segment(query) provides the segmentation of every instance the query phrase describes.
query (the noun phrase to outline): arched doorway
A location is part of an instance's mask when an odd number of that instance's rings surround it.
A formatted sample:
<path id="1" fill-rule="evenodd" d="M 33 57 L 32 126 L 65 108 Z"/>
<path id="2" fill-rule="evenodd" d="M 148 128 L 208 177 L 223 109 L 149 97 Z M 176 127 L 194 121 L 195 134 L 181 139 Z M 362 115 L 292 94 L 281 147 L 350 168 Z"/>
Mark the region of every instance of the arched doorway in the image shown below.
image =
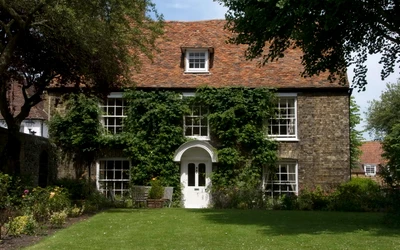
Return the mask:
<path id="1" fill-rule="evenodd" d="M 180 180 L 183 188 L 182 190 L 184 205 L 185 208 L 203 208 L 208 207 L 210 200 L 210 196 L 207 188 L 211 185 L 210 175 L 212 170 L 212 163 L 217 161 L 216 151 L 209 143 L 202 141 L 192 141 L 184 144 L 177 150 L 174 157 L 174 161 L 180 162 L 181 172 L 181 176 Z"/>

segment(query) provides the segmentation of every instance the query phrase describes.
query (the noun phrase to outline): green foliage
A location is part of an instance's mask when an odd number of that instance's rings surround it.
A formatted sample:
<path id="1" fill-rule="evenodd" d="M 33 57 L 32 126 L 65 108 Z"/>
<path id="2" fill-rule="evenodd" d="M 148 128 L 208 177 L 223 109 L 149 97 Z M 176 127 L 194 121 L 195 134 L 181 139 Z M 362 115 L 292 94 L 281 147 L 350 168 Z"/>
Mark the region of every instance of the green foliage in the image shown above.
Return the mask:
<path id="1" fill-rule="evenodd" d="M 20 170 L 19 162 L 20 142 L 17 136 L 21 122 L 29 115 L 30 109 L 42 100 L 43 91 L 54 81 L 61 86 L 66 86 L 103 96 L 113 88 L 119 87 L 131 81 L 131 70 L 140 68 L 140 54 L 151 58 L 154 50 L 156 38 L 162 34 L 162 16 L 159 16 L 150 0 L 109 0 L 105 1 L 91 0 L 84 1 L 70 0 L 51 0 L 41 1 L 19 0 L 2 0 L 0 4 L 0 111 L 6 122 L 9 129 L 8 153 L 0 154 L 3 158 L 0 162 L 0 168 L 19 174 Z M 17 84 L 22 85 L 20 96 L 25 96 L 21 105 L 14 110 L 9 107 L 9 103 L 14 103 L 8 97 L 7 91 Z"/>
<path id="2" fill-rule="evenodd" d="M 16 236 L 18 236 L 22 234 L 33 235 L 38 227 L 38 223 L 37 223 L 32 215 L 25 215 L 21 216 L 18 216 L 12 219 L 5 225 L 7 229 L 9 235 Z"/>
<path id="3" fill-rule="evenodd" d="M 360 114 L 360 109 L 355 100 L 354 96 L 353 95 L 350 99 L 350 157 L 351 155 L 350 162 L 350 167 L 353 168 L 357 168 L 359 165 L 360 157 L 362 152 L 360 146 L 361 148 L 363 138 L 362 135 L 362 131 L 360 131 L 356 130 L 356 126 L 360 123 L 361 119 Z"/>
<path id="4" fill-rule="evenodd" d="M 63 211 L 54 212 L 50 214 L 49 222 L 52 227 L 55 228 L 60 228 L 65 224 L 68 214 L 67 215 L 67 210 L 61 210 Z"/>
<path id="5" fill-rule="evenodd" d="M 25 214 L 32 215 L 35 220 L 39 222 L 47 221 L 51 213 L 63 211 L 64 209 L 68 209 L 71 205 L 71 201 L 68 197 L 68 192 L 66 189 L 58 187 L 49 187 L 45 188 L 37 187 L 30 192 L 26 190 L 23 195 L 23 209 Z"/>
<path id="6" fill-rule="evenodd" d="M 385 204 L 384 198 L 380 189 L 379 185 L 371 179 L 363 178 L 353 178 L 352 180 L 339 186 L 336 191 L 333 195 L 333 200 L 332 209 L 336 211 L 378 211 L 384 208 Z"/>
<path id="7" fill-rule="evenodd" d="M 74 207 L 70 209 L 69 214 L 68 212 L 69 216 L 73 217 L 77 217 L 81 216 L 84 212 L 85 211 L 85 207 L 84 206 L 80 207 L 79 207 L 75 204 L 74 203 Z"/>
<path id="8" fill-rule="evenodd" d="M 228 187 L 248 190 L 252 188 L 258 188 L 261 180 L 261 175 L 263 168 L 274 165 L 277 158 L 276 152 L 277 148 L 276 142 L 266 139 L 267 127 L 267 123 L 274 113 L 275 104 L 276 98 L 273 92 L 267 89 L 263 88 L 252 89 L 240 87 L 228 88 L 213 88 L 205 87 L 197 90 L 196 96 L 193 100 L 194 103 L 201 103 L 209 108 L 209 119 L 211 134 L 211 138 L 217 146 L 219 163 L 218 168 L 213 174 L 212 179 L 213 183 L 212 188 L 217 191 L 221 188 Z"/>
<path id="9" fill-rule="evenodd" d="M 159 199 L 163 198 L 164 192 L 164 188 L 162 184 L 161 185 L 161 181 L 155 178 L 154 177 L 151 181 L 151 187 L 148 194 L 148 198 L 151 199 Z"/>
<path id="10" fill-rule="evenodd" d="M 113 202 L 98 191 L 96 190 L 92 190 L 82 205 L 82 207 L 86 208 L 84 210 L 85 213 L 94 213 L 100 210 L 110 208 L 114 206 Z"/>
<path id="11" fill-rule="evenodd" d="M 367 117 L 367 128 L 377 137 L 375 138 L 383 139 L 382 147 L 384 151 L 383 157 L 387 159 L 387 166 L 380 166 L 380 174 L 386 183 L 391 187 L 395 187 L 400 185 L 400 172 L 398 171 L 400 168 L 400 111 L 398 107 L 400 106 L 400 79 L 395 83 L 387 84 L 387 90 L 382 93 L 379 100 L 373 100 L 368 108 Z"/>
<path id="12" fill-rule="evenodd" d="M 371 101 L 366 114 L 367 129 L 378 139 L 383 139 L 385 135 L 387 135 L 391 133 L 395 125 L 400 124 L 400 111 L 398 107 L 400 106 L 400 79 L 398 79 L 397 83 L 388 83 L 386 86 L 387 89 L 381 94 L 380 99 Z"/>
<path id="13" fill-rule="evenodd" d="M 126 91 L 124 96 L 127 101 L 127 116 L 124 122 L 124 132 L 123 136 L 126 144 L 124 152 L 132 159 L 131 178 L 134 185 L 148 185 L 150 180 L 155 177 L 161 178 L 165 186 L 179 187 L 179 166 L 172 161 L 175 150 L 186 141 L 183 131 L 182 117 L 187 110 L 187 106 L 183 102 L 178 93 L 170 91 L 154 91 L 148 92 L 137 90 Z"/>
<path id="14" fill-rule="evenodd" d="M 90 192 L 95 190 L 94 186 L 93 188 L 94 183 L 89 184 L 86 180 L 81 179 L 69 178 L 62 178 L 57 180 L 56 180 L 54 184 L 63 188 L 67 189 L 69 194 L 69 198 L 73 201 L 86 199 L 90 194 Z"/>
<path id="15" fill-rule="evenodd" d="M 388 186 L 394 188 L 398 188 L 400 185 L 400 127 L 400 123 L 393 125 L 390 133 L 386 135 L 384 140 L 382 144 L 382 147 L 384 151 L 383 155 L 388 161 L 385 166 L 380 166 L 380 175 Z"/>
<path id="16" fill-rule="evenodd" d="M 329 204 L 331 200 L 330 194 L 321 188 L 322 187 L 317 186 L 316 188 L 312 189 L 307 189 L 307 188 L 300 191 L 298 198 L 298 208 L 301 210 L 327 210 L 329 206 Z"/>
<path id="17" fill-rule="evenodd" d="M 264 62 L 274 61 L 284 56 L 286 49 L 299 48 L 304 52 L 302 63 L 305 67 L 303 74 L 305 76 L 319 75 L 320 73 L 328 71 L 330 79 L 339 78 L 342 84 L 347 82 L 347 67 L 354 63 L 356 75 L 352 83 L 361 89 L 365 89 L 367 69 L 366 65 L 367 54 L 381 54 L 380 63 L 384 64 L 381 74 L 382 80 L 392 73 L 400 54 L 399 23 L 400 4 L 397 0 L 381 1 L 375 0 L 371 1 L 355 0 L 350 2 L 337 0 L 320 0 L 310 1 L 288 0 L 217 0 L 229 9 L 225 17 L 228 21 L 227 28 L 235 33 L 229 42 L 249 45 L 247 52 L 247 58 L 255 58 L 262 55 Z"/>
<path id="18" fill-rule="evenodd" d="M 265 204 L 262 189 L 255 189 L 250 186 L 246 187 L 241 187 L 240 189 L 237 187 L 221 187 L 212 189 L 212 207 L 220 209 L 230 209 L 234 208 L 243 209 L 260 209 L 265 208 Z"/>
<path id="19" fill-rule="evenodd" d="M 95 160 L 96 154 L 99 149 L 99 138 L 101 134 L 100 114 L 99 103 L 98 99 L 94 98 L 89 98 L 82 94 L 71 94 L 66 97 L 65 106 L 66 112 L 63 114 L 55 114 L 51 119 L 49 123 L 49 128 L 50 136 L 54 142 L 62 151 L 62 152 L 66 157 L 74 162 L 77 169 L 81 171 L 82 167 L 91 163 Z"/>
<path id="20" fill-rule="evenodd" d="M 8 175 L 0 172 L 0 209 L 3 209 L 10 205 L 10 197 L 8 192 L 11 185 L 11 177 Z"/>

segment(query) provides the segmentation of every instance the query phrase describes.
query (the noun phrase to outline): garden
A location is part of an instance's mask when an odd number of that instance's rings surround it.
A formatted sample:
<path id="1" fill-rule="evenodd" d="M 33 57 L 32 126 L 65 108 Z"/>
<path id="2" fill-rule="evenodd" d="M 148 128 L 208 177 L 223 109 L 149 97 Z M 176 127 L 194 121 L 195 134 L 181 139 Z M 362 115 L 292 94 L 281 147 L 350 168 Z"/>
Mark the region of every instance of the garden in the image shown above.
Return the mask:
<path id="1" fill-rule="evenodd" d="M 131 199 L 115 200 L 107 198 L 89 185 L 86 180 L 61 179 L 56 186 L 27 188 L 18 180 L 4 174 L 0 174 L 1 181 L 0 194 L 1 216 L 0 249 L 18 249 L 29 245 L 29 249 L 76 249 L 101 249 L 224 249 L 228 248 L 243 249 L 323 249 L 395 249 L 400 247 L 400 240 L 397 236 L 400 228 L 399 204 L 400 196 L 396 189 L 383 189 L 370 179 L 362 178 L 355 178 L 329 191 L 318 188 L 300 190 L 299 196 L 287 195 L 274 199 L 265 197 L 260 191 L 241 188 L 210 190 L 213 194 L 213 208 L 195 210 L 179 208 L 179 202 L 173 202 L 174 208 L 154 209 L 135 207 Z M 149 198 L 156 191 L 161 195 L 163 191 L 158 180 L 152 180 L 153 187 L 149 192 Z"/>

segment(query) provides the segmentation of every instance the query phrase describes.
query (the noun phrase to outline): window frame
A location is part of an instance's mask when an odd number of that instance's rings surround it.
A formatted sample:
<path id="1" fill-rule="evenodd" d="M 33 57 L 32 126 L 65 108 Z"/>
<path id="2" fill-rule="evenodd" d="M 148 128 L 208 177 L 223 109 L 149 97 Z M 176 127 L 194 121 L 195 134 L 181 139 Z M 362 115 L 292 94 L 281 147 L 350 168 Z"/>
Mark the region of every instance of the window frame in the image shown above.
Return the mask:
<path id="1" fill-rule="evenodd" d="M 208 73 L 209 71 L 209 53 L 208 49 L 202 49 L 198 48 L 200 49 L 186 49 L 185 54 L 185 73 Z M 190 66 L 189 60 L 190 62 L 190 53 L 204 53 L 205 55 L 205 59 L 204 57 L 205 63 L 204 61 L 205 67 L 203 68 L 192 68 L 188 67 Z"/>
<path id="2" fill-rule="evenodd" d="M 131 167 L 131 161 L 127 158 L 101 158 L 96 161 L 96 184 L 97 190 L 98 190 L 103 193 L 105 192 L 106 198 L 109 194 L 110 193 L 106 191 L 108 190 L 102 186 L 102 183 L 112 183 L 113 188 L 110 190 L 113 194 L 114 198 L 115 197 L 115 193 L 116 191 L 121 192 L 121 196 L 124 196 L 125 193 L 129 193 L 130 171 Z M 103 162 L 114 161 L 114 166 L 116 161 L 120 161 L 121 163 L 121 168 L 117 169 L 114 167 L 113 172 L 114 178 L 116 170 L 120 172 L 121 174 L 121 178 L 118 178 L 108 179 L 106 173 L 105 176 L 106 178 L 101 179 L 101 170 L 105 171 L 108 169 L 103 169 L 101 168 L 101 164 L 102 160 Z M 127 172 L 128 170 L 128 178 L 123 178 L 124 165 L 123 164 L 124 161 L 128 162 L 129 166 Z M 118 183 L 116 182 L 121 183 L 121 188 L 119 189 L 115 189 L 115 183 Z M 124 188 L 124 183 L 127 184 L 127 188 Z"/>
<path id="3" fill-rule="evenodd" d="M 294 112 L 294 123 L 293 125 L 294 133 L 293 135 L 285 134 L 280 134 L 274 135 L 270 134 L 270 131 L 272 131 L 273 124 L 272 123 L 273 120 L 278 120 L 274 117 L 271 117 L 267 128 L 267 134 L 268 138 L 273 139 L 277 141 L 299 141 L 298 134 L 298 114 L 297 101 L 298 97 L 297 93 L 277 93 L 278 101 L 277 107 L 275 108 L 279 109 L 280 101 L 282 99 L 293 99 L 294 103 L 293 102 Z M 289 131 L 289 128 L 287 124 L 286 129 L 286 131 Z M 280 126 L 281 126 L 279 122 L 278 128 Z M 288 109 L 287 106 L 286 109 Z"/>
<path id="4" fill-rule="evenodd" d="M 292 193 L 294 195 L 298 195 L 299 190 L 299 186 L 298 179 L 299 181 L 298 170 L 298 162 L 293 160 L 285 160 L 277 162 L 277 169 L 276 173 L 270 173 L 265 169 L 264 168 L 263 179 L 263 187 L 264 193 L 268 196 L 273 198 L 277 197 L 281 197 L 284 194 Z M 269 174 L 272 174 L 272 176 L 282 176 L 282 171 L 281 173 L 282 166 L 286 166 L 287 170 L 286 172 L 287 178 L 286 182 L 278 179 L 279 180 L 268 180 L 272 178 L 269 178 Z M 282 186 L 286 186 L 289 185 L 294 185 L 294 191 L 288 191 L 282 190 Z M 289 175 L 291 174 L 295 174 L 295 179 L 294 181 L 290 181 Z M 295 171 L 293 172 L 288 171 L 290 170 L 289 166 L 293 166 L 295 167 Z M 268 185 L 270 184 L 272 185 L 271 189 L 267 189 L 267 185 Z M 275 185 L 281 188 L 278 189 L 280 190 L 274 190 Z"/>
<path id="5" fill-rule="evenodd" d="M 207 120 L 207 134 L 206 136 L 202 136 L 201 133 L 201 128 L 206 126 L 202 126 L 201 121 L 202 118 L 201 117 L 207 116 L 208 112 L 208 109 L 206 107 L 206 106 L 199 104 L 195 105 L 190 106 L 191 114 L 193 114 L 193 106 L 200 106 L 201 110 L 206 109 L 207 109 L 207 111 L 206 114 L 201 113 L 200 116 L 186 115 L 183 116 L 183 133 L 185 137 L 200 140 L 210 140 L 210 125 L 208 117 L 206 118 Z M 200 117 L 200 123 L 199 127 L 200 131 L 200 135 L 186 135 L 186 127 L 187 129 L 186 121 L 186 117 Z M 194 97 L 196 93 L 192 92 L 183 92 L 182 94 L 182 98 L 187 98 Z M 191 125 L 187 125 L 190 126 L 194 126 L 193 124 Z"/>
<path id="6" fill-rule="evenodd" d="M 123 120 L 126 116 L 126 102 L 124 98 L 123 97 L 123 93 L 121 92 L 112 92 L 107 96 L 107 100 L 103 103 L 99 104 L 102 111 L 101 122 L 103 126 L 107 132 L 113 135 L 115 135 L 119 134 L 123 132 Z M 107 104 L 110 99 L 121 99 L 122 105 L 118 106 L 114 104 L 113 106 Z M 112 115 L 107 114 L 105 111 L 112 107 L 114 108 L 114 114 Z M 117 115 L 116 112 L 116 108 L 119 108 L 117 107 L 122 107 L 122 111 L 121 115 Z M 117 124 L 116 125 L 118 117 L 119 118 L 121 119 L 121 125 Z M 111 119 L 113 119 L 114 124 L 113 125 L 109 125 Z M 113 131 L 112 131 L 108 128 L 113 128 Z M 120 128 L 120 131 L 118 131 L 118 128 Z"/>
<path id="7" fill-rule="evenodd" d="M 376 176 L 376 172 L 377 168 L 375 164 L 364 164 L 363 168 L 364 168 L 365 177 L 366 176 Z M 374 171 L 367 171 L 368 168 L 372 169 Z"/>

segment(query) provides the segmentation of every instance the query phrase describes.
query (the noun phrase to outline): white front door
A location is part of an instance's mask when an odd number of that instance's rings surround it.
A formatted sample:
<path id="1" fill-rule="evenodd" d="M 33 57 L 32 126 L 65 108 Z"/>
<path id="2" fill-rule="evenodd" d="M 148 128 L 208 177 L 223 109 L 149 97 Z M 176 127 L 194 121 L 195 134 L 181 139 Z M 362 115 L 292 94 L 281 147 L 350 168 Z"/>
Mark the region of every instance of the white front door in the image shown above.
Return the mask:
<path id="1" fill-rule="evenodd" d="M 207 161 L 188 161 L 186 162 L 182 162 L 181 169 L 181 182 L 183 186 L 184 204 L 184 208 L 204 208 L 208 207 L 210 200 L 209 192 L 206 190 L 210 183 L 211 163 Z"/>

